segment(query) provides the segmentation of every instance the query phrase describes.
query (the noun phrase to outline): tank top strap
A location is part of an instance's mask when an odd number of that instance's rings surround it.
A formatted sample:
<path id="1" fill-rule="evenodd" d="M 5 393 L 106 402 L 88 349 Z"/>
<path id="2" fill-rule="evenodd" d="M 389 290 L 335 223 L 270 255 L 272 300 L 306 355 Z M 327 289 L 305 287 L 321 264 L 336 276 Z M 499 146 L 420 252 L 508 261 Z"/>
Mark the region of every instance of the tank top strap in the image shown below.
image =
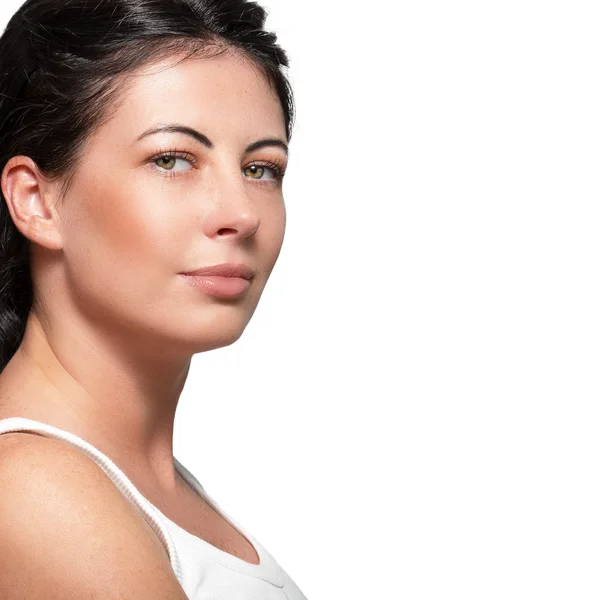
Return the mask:
<path id="1" fill-rule="evenodd" d="M 81 438 L 71 433 L 43 422 L 22 417 L 11 417 L 0 420 L 0 434 L 24 431 L 35 432 L 42 435 L 64 441 L 75 447 L 97 463 L 109 477 L 126 498 L 137 508 L 154 531 L 167 551 L 174 572 L 178 580 L 182 582 L 182 572 L 180 560 L 170 533 L 167 527 L 163 524 L 162 519 L 157 510 L 137 489 L 130 480 L 113 461 L 92 445 Z"/>

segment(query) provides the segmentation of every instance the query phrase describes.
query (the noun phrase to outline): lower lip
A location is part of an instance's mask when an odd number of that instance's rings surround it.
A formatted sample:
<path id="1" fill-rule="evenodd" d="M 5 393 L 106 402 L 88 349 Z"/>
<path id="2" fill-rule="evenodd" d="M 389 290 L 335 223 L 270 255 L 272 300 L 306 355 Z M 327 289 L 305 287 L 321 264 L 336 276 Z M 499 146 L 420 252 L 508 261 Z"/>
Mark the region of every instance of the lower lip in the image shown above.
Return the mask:
<path id="1" fill-rule="evenodd" d="M 203 276 L 199 275 L 195 276 L 187 275 L 183 275 L 190 285 L 198 288 L 208 295 L 220 298 L 231 298 L 239 296 L 248 290 L 250 286 L 250 280 L 237 277 L 211 276 Z"/>

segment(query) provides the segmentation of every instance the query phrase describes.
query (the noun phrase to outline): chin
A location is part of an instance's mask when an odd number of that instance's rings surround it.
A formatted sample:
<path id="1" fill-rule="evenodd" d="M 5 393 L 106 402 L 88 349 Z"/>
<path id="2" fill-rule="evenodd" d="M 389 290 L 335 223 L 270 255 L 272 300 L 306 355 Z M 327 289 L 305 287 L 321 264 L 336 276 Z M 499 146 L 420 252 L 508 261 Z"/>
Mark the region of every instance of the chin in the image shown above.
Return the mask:
<path id="1" fill-rule="evenodd" d="M 191 336 L 192 332 L 188 330 L 185 337 L 180 337 L 164 336 L 156 342 L 160 347 L 155 349 L 159 355 L 165 358 L 185 360 L 196 354 L 226 347 L 233 344 L 241 337 L 243 330 L 238 329 L 224 330 L 212 333 L 205 332 L 200 332 L 195 336 Z M 146 351 L 149 348 L 150 344 L 145 344 Z"/>
<path id="2" fill-rule="evenodd" d="M 196 350 L 195 353 L 207 351 L 229 346 L 239 340 L 243 333 L 243 331 L 237 331 L 237 332 L 227 334 L 224 332 L 219 336 L 209 339 L 205 337 L 200 341 Z"/>
<path id="3" fill-rule="evenodd" d="M 142 347 L 148 350 L 150 346 L 164 356 L 178 356 L 182 358 L 201 352 L 213 350 L 231 345 L 240 339 L 251 318 L 255 307 L 254 303 L 252 306 L 197 306 L 187 307 L 187 310 L 171 310 L 154 316 L 152 326 L 147 323 L 143 335 L 139 336 Z"/>
<path id="4" fill-rule="evenodd" d="M 245 329 L 247 322 L 239 323 L 234 319 L 225 322 L 213 323 L 209 325 L 198 324 L 193 326 L 188 326 L 185 335 L 185 344 L 192 349 L 192 353 L 198 353 L 225 347 L 231 345 L 240 339 Z"/>

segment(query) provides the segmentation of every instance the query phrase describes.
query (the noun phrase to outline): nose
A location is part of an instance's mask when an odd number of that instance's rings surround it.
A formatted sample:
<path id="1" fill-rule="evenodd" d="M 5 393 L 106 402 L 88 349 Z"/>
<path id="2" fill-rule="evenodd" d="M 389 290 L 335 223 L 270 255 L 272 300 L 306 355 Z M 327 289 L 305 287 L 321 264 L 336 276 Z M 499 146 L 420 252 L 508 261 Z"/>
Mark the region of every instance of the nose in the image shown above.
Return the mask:
<path id="1" fill-rule="evenodd" d="M 235 169 L 222 169 L 219 174 L 215 174 L 213 192 L 213 200 L 210 204 L 211 208 L 205 213 L 204 224 L 205 232 L 209 237 L 219 239 L 236 239 L 240 241 L 250 237 L 257 231 L 260 225 L 260 216 L 256 204 L 249 195 L 239 166 L 236 173 Z"/>

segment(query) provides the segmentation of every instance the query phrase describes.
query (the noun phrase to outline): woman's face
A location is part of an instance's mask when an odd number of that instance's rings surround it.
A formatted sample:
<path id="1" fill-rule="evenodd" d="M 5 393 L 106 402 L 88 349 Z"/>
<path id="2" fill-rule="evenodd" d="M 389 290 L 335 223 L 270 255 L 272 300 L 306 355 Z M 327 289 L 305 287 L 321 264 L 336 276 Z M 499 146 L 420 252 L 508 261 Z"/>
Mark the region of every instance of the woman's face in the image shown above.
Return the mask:
<path id="1" fill-rule="evenodd" d="M 174 345 L 188 353 L 226 346 L 239 338 L 252 315 L 279 254 L 285 231 L 285 206 L 277 166 L 284 172 L 287 159 L 285 148 L 272 142 L 247 152 L 248 147 L 264 139 L 286 141 L 285 121 L 280 102 L 264 77 L 244 58 L 227 53 L 213 58 L 187 60 L 173 67 L 173 60 L 155 64 L 134 77 L 122 103 L 90 139 L 72 185 L 59 209 L 66 285 L 78 311 L 147 343 L 151 339 L 170 352 Z M 255 271 L 248 290 L 232 299 L 212 296 L 180 274 L 220 263 L 244 263 Z M 205 143 L 181 132 L 147 133 L 156 128 L 176 125 L 198 131 Z"/>

